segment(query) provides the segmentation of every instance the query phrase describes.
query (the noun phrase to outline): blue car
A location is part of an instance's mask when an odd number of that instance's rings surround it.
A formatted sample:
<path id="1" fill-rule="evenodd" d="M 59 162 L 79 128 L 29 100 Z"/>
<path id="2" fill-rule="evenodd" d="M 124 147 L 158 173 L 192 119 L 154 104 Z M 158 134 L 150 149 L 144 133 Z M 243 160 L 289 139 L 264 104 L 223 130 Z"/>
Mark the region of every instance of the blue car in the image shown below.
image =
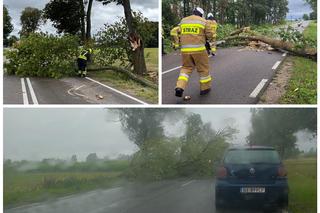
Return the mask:
<path id="1" fill-rule="evenodd" d="M 287 209 L 288 203 L 288 190 L 287 173 L 277 151 L 273 147 L 255 146 L 250 146 L 246 147 L 239 147 L 227 149 L 220 166 L 217 171 L 217 175 L 215 187 L 215 203 L 217 211 L 226 207 L 246 205 L 246 207 L 250 206 L 254 206 L 265 209 Z"/>

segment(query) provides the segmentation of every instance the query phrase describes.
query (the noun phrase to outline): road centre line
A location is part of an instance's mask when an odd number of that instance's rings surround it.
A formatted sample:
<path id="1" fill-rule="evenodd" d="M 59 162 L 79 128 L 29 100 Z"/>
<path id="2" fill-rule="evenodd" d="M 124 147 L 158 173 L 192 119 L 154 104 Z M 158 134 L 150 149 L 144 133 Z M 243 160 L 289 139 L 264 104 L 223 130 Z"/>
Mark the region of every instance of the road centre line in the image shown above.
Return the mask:
<path id="1" fill-rule="evenodd" d="M 268 79 L 262 79 L 255 89 L 253 90 L 249 97 L 252 98 L 256 98 L 260 92 L 263 88 L 266 83 L 267 83 Z"/>
<path id="2" fill-rule="evenodd" d="M 272 68 L 272 70 L 276 70 L 281 63 L 281 61 L 277 61 Z"/>
<path id="3" fill-rule="evenodd" d="M 174 68 L 173 68 L 166 71 L 162 72 L 162 76 L 163 75 L 176 70 L 181 68 L 183 66 L 179 66 Z M 208 58 L 211 58 L 212 56 L 213 55 L 209 55 Z"/>
<path id="4" fill-rule="evenodd" d="M 31 82 L 29 78 L 26 78 L 26 79 L 29 89 L 33 103 L 33 104 L 38 105 L 39 104 L 33 88 Z"/>
<path id="5" fill-rule="evenodd" d="M 162 75 L 166 74 L 173 71 L 181 68 L 183 66 L 180 66 L 173 68 L 163 72 Z"/>
<path id="6" fill-rule="evenodd" d="M 29 103 L 27 93 L 26 87 L 25 83 L 24 78 L 21 78 L 21 85 L 22 89 L 23 103 L 24 105 L 28 105 Z"/>
<path id="7" fill-rule="evenodd" d="M 137 102 L 141 104 L 147 105 L 149 104 L 140 100 L 125 93 L 111 87 L 104 84 L 100 82 L 95 80 L 88 77 L 84 77 L 88 80 L 98 84 L 115 92 L 128 98 Z"/>
<path id="8" fill-rule="evenodd" d="M 286 52 L 281 55 L 284 57 L 288 54 Z"/>
<path id="9" fill-rule="evenodd" d="M 181 187 L 187 186 L 188 185 L 192 183 L 193 182 L 195 181 L 193 180 L 190 181 L 181 185 Z"/>

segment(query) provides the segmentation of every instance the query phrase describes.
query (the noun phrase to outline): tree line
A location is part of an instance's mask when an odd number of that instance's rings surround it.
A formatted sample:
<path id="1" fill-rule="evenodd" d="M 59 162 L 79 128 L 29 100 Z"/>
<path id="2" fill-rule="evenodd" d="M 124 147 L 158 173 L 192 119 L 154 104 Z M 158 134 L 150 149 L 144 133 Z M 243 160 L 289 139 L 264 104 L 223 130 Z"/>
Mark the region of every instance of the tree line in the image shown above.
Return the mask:
<path id="1" fill-rule="evenodd" d="M 267 24 L 265 23 L 276 24 L 281 23 L 285 18 L 288 11 L 288 0 L 263 0 L 265 1 L 257 0 L 197 0 L 193 1 L 187 0 L 162 0 L 163 10 L 163 20 L 165 24 L 174 25 L 178 23 L 180 19 L 186 16 L 191 15 L 193 9 L 197 6 L 203 8 L 206 14 L 210 12 L 213 14 L 218 23 L 223 24 L 232 24 L 236 25 L 240 27 L 245 26 L 252 25 Z"/>

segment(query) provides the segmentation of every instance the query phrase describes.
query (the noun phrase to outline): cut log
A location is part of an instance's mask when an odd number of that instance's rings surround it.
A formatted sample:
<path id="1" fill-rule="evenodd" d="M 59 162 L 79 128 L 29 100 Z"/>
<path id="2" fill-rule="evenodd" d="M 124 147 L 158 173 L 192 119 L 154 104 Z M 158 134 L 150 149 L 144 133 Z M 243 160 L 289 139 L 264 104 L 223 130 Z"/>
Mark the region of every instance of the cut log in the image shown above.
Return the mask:
<path id="1" fill-rule="evenodd" d="M 226 38 L 225 39 L 226 43 L 228 41 L 237 39 L 255 41 L 260 41 L 270 45 L 274 48 L 277 49 L 281 49 L 287 51 L 292 54 L 295 55 L 309 58 L 316 61 L 317 59 L 317 50 L 314 48 L 296 48 L 294 44 L 290 42 L 286 42 L 281 40 L 270 38 L 265 36 L 257 35 L 253 36 L 243 35 L 237 35 L 235 36 L 230 36 Z"/>
<path id="2" fill-rule="evenodd" d="M 88 69 L 88 71 L 102 71 L 111 70 L 122 73 L 126 75 L 131 79 L 143 85 L 154 89 L 158 89 L 158 86 L 152 82 L 148 81 L 149 80 L 144 79 L 141 77 L 134 74 L 130 71 L 122 68 L 111 66 L 103 66 L 105 67 L 97 68 Z"/>

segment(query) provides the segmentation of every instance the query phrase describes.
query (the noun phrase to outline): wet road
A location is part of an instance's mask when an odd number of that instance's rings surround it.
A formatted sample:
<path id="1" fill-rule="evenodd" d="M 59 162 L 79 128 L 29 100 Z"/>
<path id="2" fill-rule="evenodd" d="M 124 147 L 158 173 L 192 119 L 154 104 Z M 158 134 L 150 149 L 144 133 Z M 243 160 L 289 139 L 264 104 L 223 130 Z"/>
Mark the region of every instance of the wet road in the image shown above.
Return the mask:
<path id="1" fill-rule="evenodd" d="M 82 194 L 62 198 L 52 201 L 19 207 L 11 209 L 6 209 L 4 213 L 92 213 L 165 213 L 215 213 L 214 200 L 214 180 L 175 180 L 171 181 L 165 181 L 153 183 L 130 184 L 126 186 L 114 188 L 106 190 L 98 190 Z M 256 213 L 261 212 L 245 209 L 227 210 L 228 213 Z"/>

